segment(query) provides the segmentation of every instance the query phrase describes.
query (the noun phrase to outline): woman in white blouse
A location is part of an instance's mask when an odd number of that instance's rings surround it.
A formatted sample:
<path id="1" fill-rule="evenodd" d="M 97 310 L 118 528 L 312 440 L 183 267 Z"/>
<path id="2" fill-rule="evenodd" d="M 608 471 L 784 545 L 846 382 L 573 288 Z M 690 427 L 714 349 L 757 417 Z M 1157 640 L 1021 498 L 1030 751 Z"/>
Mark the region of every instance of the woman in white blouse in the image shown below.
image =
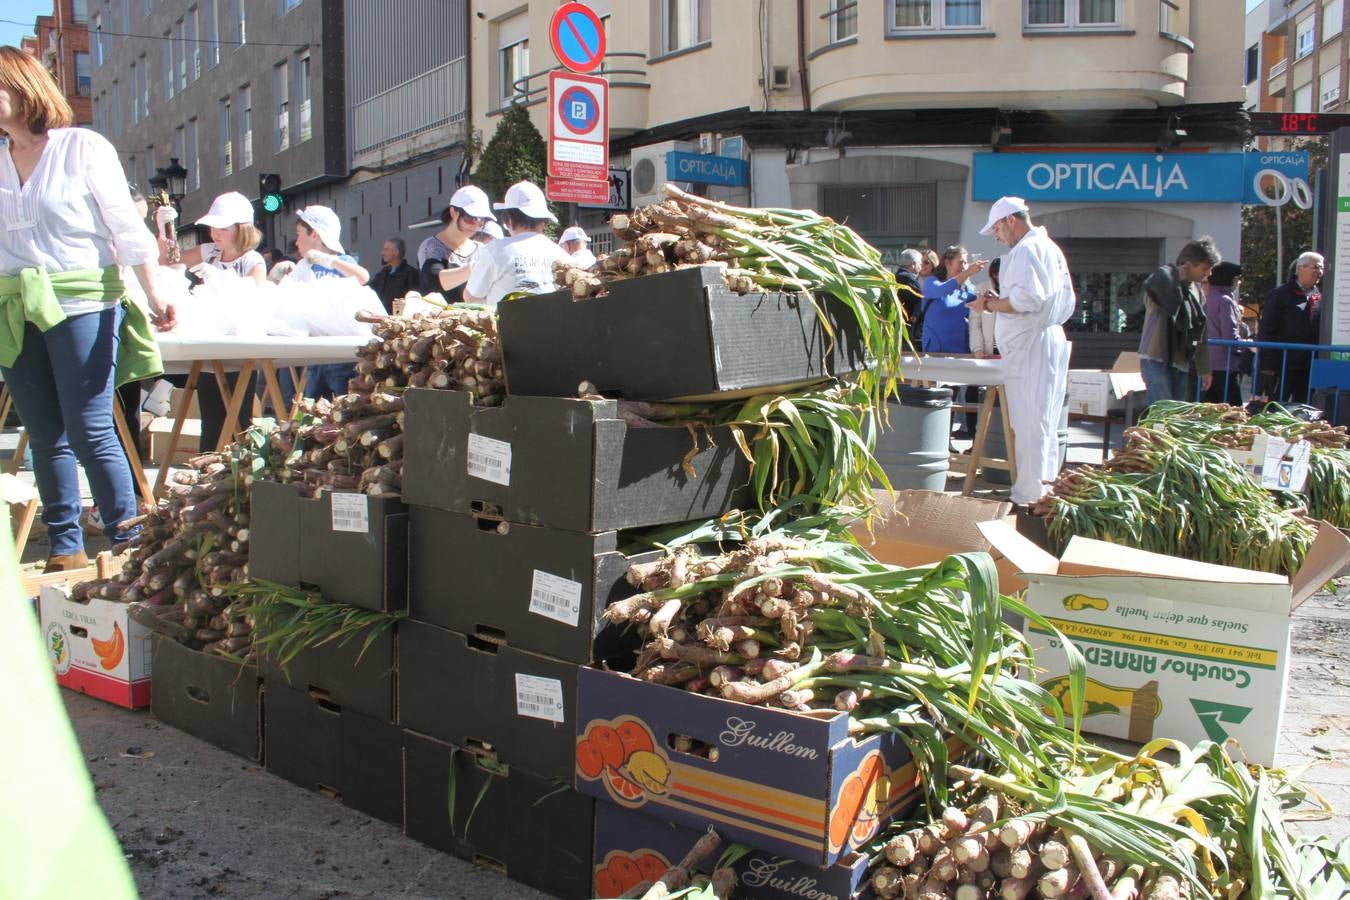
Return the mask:
<path id="1" fill-rule="evenodd" d="M 49 572 L 87 565 L 79 521 L 81 498 L 76 462 L 83 466 L 110 541 L 132 538 L 138 529 L 121 527 L 137 515 L 130 468 L 116 436 L 112 412 L 114 384 L 157 374 L 162 368 L 146 314 L 127 300 L 118 265 L 131 266 L 145 293 L 151 322 L 163 331 L 174 325 L 174 308 L 161 298 L 154 277 L 158 243 L 137 214 L 115 148 L 93 131 L 70 127 L 72 111 L 50 75 L 34 58 L 7 45 L 0 52 L 0 198 L 0 370 L 28 434 L 50 542 Z"/>

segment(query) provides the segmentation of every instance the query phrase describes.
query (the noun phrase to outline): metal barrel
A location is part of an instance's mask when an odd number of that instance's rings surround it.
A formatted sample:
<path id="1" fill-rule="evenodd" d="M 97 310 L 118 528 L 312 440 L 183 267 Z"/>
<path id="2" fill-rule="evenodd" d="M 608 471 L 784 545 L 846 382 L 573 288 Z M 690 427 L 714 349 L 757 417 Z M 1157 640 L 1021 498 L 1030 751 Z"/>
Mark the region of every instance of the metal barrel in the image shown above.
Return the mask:
<path id="1" fill-rule="evenodd" d="M 952 389 L 943 387 L 927 388 L 902 384 L 899 388 L 900 400 L 889 404 L 889 426 L 879 432 L 875 454 L 895 490 L 922 490 L 941 491 L 945 489 L 949 463 L 949 439 L 951 427 Z"/>

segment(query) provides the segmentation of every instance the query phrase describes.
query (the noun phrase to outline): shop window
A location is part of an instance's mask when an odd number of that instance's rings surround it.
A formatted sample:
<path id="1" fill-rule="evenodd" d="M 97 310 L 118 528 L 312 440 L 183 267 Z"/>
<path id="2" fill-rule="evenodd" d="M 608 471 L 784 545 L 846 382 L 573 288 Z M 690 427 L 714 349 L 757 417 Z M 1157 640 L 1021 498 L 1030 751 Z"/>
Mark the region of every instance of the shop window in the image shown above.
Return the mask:
<path id="1" fill-rule="evenodd" d="M 890 23 L 892 32 L 902 33 L 914 31 L 978 29 L 984 27 L 985 19 L 984 0 L 890 0 Z"/>
<path id="2" fill-rule="evenodd" d="M 1025 21 L 1027 29 L 1088 29 L 1119 26 L 1118 0 L 1026 0 Z"/>
<path id="3" fill-rule="evenodd" d="M 1144 315 L 1143 282 L 1160 265 L 1163 249 L 1161 238 L 1080 238 L 1059 240 L 1066 257 L 1078 302 L 1073 316 L 1065 324 L 1065 330 L 1077 333 L 1116 334 L 1137 334 L 1141 329 Z"/>

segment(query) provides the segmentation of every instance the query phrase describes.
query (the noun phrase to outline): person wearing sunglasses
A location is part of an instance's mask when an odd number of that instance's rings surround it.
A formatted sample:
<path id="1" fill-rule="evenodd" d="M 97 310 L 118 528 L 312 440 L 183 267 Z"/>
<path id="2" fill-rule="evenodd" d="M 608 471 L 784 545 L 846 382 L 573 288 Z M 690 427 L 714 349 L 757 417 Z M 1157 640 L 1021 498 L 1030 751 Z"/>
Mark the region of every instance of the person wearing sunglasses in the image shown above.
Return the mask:
<path id="1" fill-rule="evenodd" d="M 441 216 L 442 227 L 440 231 L 423 241 L 418 250 L 418 264 L 421 275 L 421 293 L 440 292 L 450 303 L 462 300 L 463 288 L 469 277 L 474 255 L 481 247 L 474 239 L 485 223 L 495 220 L 488 197 L 483 190 L 475 186 L 466 186 L 456 191 Z"/>

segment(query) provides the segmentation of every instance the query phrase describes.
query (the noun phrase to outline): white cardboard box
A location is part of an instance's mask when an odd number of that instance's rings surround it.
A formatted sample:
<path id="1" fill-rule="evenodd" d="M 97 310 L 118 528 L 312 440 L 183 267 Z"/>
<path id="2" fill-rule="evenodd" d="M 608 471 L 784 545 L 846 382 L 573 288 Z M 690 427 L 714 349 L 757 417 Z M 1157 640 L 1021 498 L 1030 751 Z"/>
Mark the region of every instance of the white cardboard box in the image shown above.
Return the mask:
<path id="1" fill-rule="evenodd" d="M 1306 483 L 1312 450 L 1311 444 L 1306 441 L 1288 442 L 1277 436 L 1263 433 L 1255 436 L 1251 450 L 1229 449 L 1228 453 L 1258 484 L 1269 490 L 1302 491 Z"/>
<path id="2" fill-rule="evenodd" d="M 105 600 L 73 601 L 66 586 L 42 585 L 39 600 L 39 614 L 44 643 L 61 686 L 128 708 L 149 707 L 151 695 L 151 633 L 128 617 L 128 604 Z"/>
<path id="3" fill-rule="evenodd" d="M 1127 394 L 1147 389 L 1140 373 L 1139 357 L 1137 353 L 1123 352 L 1117 359 L 1112 369 L 1085 369 L 1069 370 L 1067 381 L 1069 412 L 1085 415 L 1105 416 L 1112 410 L 1124 409 Z"/>
<path id="4" fill-rule="evenodd" d="M 1288 676 L 1291 613 L 1350 561 L 1350 538 L 1323 522 L 1303 566 L 1292 582 L 1284 576 L 1193 562 L 1075 536 L 1058 560 L 1000 521 L 979 526 L 991 543 L 1021 570 L 1029 583 L 1025 602 L 1067 636 L 1087 659 L 1088 688 L 1083 730 L 1139 742 L 1162 736 L 1187 742 L 1237 740 L 1249 761 L 1271 766 L 1277 750 Z M 1057 637 L 1030 622 L 1025 632 L 1036 654 L 1037 680 L 1068 704 L 1067 657 Z"/>

